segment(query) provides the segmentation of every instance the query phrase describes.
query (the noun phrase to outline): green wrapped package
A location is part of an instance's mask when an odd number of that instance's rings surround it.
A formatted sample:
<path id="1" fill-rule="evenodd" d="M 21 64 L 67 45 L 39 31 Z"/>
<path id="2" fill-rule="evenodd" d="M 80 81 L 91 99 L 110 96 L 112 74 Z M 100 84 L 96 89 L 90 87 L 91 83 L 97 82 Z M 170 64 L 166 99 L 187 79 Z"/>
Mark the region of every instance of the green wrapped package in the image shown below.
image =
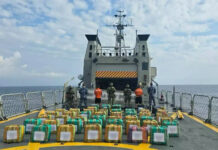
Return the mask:
<path id="1" fill-rule="evenodd" d="M 121 107 L 121 104 L 114 104 L 113 106 L 112 104 L 112 109 L 121 109 L 122 105 Z"/>
<path id="2" fill-rule="evenodd" d="M 25 133 L 31 133 L 32 132 L 32 128 L 36 125 L 41 125 L 42 124 L 42 120 L 40 119 L 26 119 L 24 122 L 25 129 Z"/>
<path id="3" fill-rule="evenodd" d="M 107 126 L 109 124 L 122 125 L 123 127 L 123 120 L 121 119 L 107 119 Z"/>
<path id="4" fill-rule="evenodd" d="M 143 125 L 143 121 L 146 120 L 154 120 L 154 118 L 150 116 L 142 116 L 140 119 L 140 123 L 142 127 Z"/>
<path id="5" fill-rule="evenodd" d="M 95 119 L 101 119 L 102 121 L 102 127 L 104 128 L 106 124 L 106 115 L 93 115 L 92 118 Z"/>
<path id="6" fill-rule="evenodd" d="M 114 112 L 121 112 L 123 110 L 120 108 L 112 108 L 111 111 Z"/>
<path id="7" fill-rule="evenodd" d="M 110 109 L 111 107 L 111 105 L 109 104 L 102 104 L 102 108 L 106 108 Z"/>
<path id="8" fill-rule="evenodd" d="M 125 112 L 135 112 L 137 111 L 133 108 L 127 108 L 126 107 Z"/>
<path id="9" fill-rule="evenodd" d="M 137 115 L 137 112 L 135 111 L 129 111 L 125 112 L 126 117 L 128 115 Z"/>
<path id="10" fill-rule="evenodd" d="M 167 126 L 167 132 L 170 137 L 179 137 L 179 132 L 180 132 L 179 128 L 179 124 L 177 120 L 171 121 L 173 122 L 166 120 L 164 121 L 163 122 L 163 126 Z"/>
<path id="11" fill-rule="evenodd" d="M 151 132 L 150 139 L 151 144 L 155 144 L 166 145 L 168 144 L 169 136 L 167 133 L 167 127 L 163 126 L 157 126 L 159 127 L 153 126 L 150 128 L 150 134 Z"/>
<path id="12" fill-rule="evenodd" d="M 30 141 L 33 142 L 48 142 L 50 140 L 51 132 L 51 125 L 37 125 L 35 126 L 34 126 L 30 137 Z"/>
<path id="13" fill-rule="evenodd" d="M 97 104 L 91 104 L 92 107 L 96 107 L 97 109 L 98 111 L 99 109 L 99 105 Z"/>
<path id="14" fill-rule="evenodd" d="M 102 119 L 88 119 L 87 124 L 98 124 L 102 126 Z"/>
<path id="15" fill-rule="evenodd" d="M 90 110 L 86 110 L 88 111 L 82 111 L 80 112 L 80 116 L 86 117 L 88 120 L 91 116 L 92 115 Z"/>
<path id="16" fill-rule="evenodd" d="M 78 118 L 74 118 L 76 119 L 69 119 L 67 120 L 67 124 L 71 124 L 75 125 L 76 134 L 77 133 L 81 133 L 83 126 L 83 124 L 82 119 Z"/>

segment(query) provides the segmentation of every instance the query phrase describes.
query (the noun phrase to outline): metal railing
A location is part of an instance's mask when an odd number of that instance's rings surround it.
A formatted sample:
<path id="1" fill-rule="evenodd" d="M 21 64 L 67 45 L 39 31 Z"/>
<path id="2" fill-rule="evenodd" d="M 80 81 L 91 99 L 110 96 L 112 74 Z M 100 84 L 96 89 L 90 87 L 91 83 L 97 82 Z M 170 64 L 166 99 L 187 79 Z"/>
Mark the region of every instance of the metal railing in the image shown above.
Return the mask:
<path id="1" fill-rule="evenodd" d="M 218 97 L 212 97 L 205 95 L 194 94 L 188 93 L 182 93 L 178 92 L 166 91 L 162 90 L 161 93 L 163 94 L 166 104 L 172 104 L 172 106 L 182 110 L 182 111 L 187 112 L 191 115 L 194 115 L 198 117 L 208 123 L 212 123 L 217 126 L 218 126 Z M 175 97 L 175 104 L 173 104 L 173 94 Z"/>
<path id="2" fill-rule="evenodd" d="M 57 91 L 53 91 L 33 92 L 29 92 L 25 94 L 24 93 L 4 94 L 0 96 L 0 120 L 4 120 L 6 118 L 21 114 L 26 113 L 27 113 L 34 110 L 52 106 L 56 104 L 60 104 L 62 102 L 63 92 L 62 90 L 55 90 Z"/>

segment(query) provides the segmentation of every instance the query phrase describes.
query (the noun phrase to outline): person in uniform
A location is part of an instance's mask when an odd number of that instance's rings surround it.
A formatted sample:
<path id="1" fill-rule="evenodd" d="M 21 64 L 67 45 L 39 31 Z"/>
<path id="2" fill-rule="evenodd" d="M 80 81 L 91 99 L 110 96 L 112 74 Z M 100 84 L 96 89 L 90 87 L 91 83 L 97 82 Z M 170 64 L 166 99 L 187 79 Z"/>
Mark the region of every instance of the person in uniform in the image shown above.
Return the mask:
<path id="1" fill-rule="evenodd" d="M 151 110 L 152 101 L 154 106 L 155 106 L 155 95 L 156 91 L 155 87 L 153 87 L 152 81 L 150 84 L 150 88 L 149 86 L 147 90 L 148 91 L 149 97 L 149 107 Z"/>
<path id="2" fill-rule="evenodd" d="M 126 86 L 123 92 L 124 93 L 124 97 L 125 107 L 130 107 L 131 95 L 132 92 L 130 88 L 129 84 L 126 84 Z"/>
<path id="3" fill-rule="evenodd" d="M 64 106 L 65 104 L 65 109 L 69 110 L 69 109 L 73 107 L 73 105 L 74 97 L 75 93 L 72 86 L 68 86 L 66 90 L 66 100 Z"/>
<path id="4" fill-rule="evenodd" d="M 135 91 L 135 96 L 136 96 L 135 100 L 136 108 L 139 107 L 137 106 L 142 104 L 142 99 L 143 91 L 140 85 L 138 85 L 137 89 Z"/>
<path id="5" fill-rule="evenodd" d="M 80 97 L 80 101 L 79 108 L 83 107 L 82 106 L 82 103 L 84 103 L 86 109 L 87 107 L 87 97 L 88 91 L 86 87 L 85 88 L 85 84 L 83 84 L 82 88 L 79 89 Z"/>
<path id="6" fill-rule="evenodd" d="M 95 104 L 99 104 L 100 108 L 101 106 L 101 101 L 102 91 L 99 87 L 98 85 L 94 92 L 95 96 Z"/>
<path id="7" fill-rule="evenodd" d="M 113 83 L 110 83 L 109 87 L 107 88 L 108 100 L 108 104 L 113 105 L 114 104 L 115 96 L 116 89 L 115 88 L 113 85 Z"/>

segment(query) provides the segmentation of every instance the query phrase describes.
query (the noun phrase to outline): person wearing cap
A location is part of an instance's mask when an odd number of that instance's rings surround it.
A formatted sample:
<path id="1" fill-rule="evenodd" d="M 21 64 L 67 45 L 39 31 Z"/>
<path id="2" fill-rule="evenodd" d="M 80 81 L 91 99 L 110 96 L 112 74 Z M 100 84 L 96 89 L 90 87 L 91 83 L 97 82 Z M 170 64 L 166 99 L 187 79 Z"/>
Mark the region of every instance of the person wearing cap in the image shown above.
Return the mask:
<path id="1" fill-rule="evenodd" d="M 95 96 L 95 104 L 97 104 L 101 105 L 101 101 L 102 91 L 99 87 L 98 85 L 94 92 Z"/>
<path id="2" fill-rule="evenodd" d="M 115 96 L 116 89 L 115 88 L 113 85 L 113 83 L 110 83 L 109 87 L 107 88 L 108 100 L 108 104 L 113 105 L 114 104 Z"/>
<path id="3" fill-rule="evenodd" d="M 154 106 L 155 106 L 155 95 L 156 91 L 155 87 L 153 87 L 152 81 L 150 84 L 150 88 L 149 86 L 147 90 L 148 91 L 149 99 L 149 107 L 151 110 L 152 101 Z"/>
<path id="4" fill-rule="evenodd" d="M 84 103 L 86 109 L 87 105 L 87 97 L 88 91 L 86 87 L 85 88 L 85 84 L 83 84 L 82 88 L 79 89 L 80 97 L 80 101 L 79 108 L 83 107 L 82 106 L 82 103 Z"/>
<path id="5" fill-rule="evenodd" d="M 139 104 L 142 104 L 142 99 L 143 91 L 140 85 L 138 85 L 137 89 L 135 91 L 135 97 L 136 95 L 135 100 L 136 107 L 138 107 Z"/>
<path id="6" fill-rule="evenodd" d="M 123 92 L 124 96 L 125 107 L 130 107 L 131 95 L 132 92 L 130 88 L 129 84 L 126 84 L 126 86 Z"/>

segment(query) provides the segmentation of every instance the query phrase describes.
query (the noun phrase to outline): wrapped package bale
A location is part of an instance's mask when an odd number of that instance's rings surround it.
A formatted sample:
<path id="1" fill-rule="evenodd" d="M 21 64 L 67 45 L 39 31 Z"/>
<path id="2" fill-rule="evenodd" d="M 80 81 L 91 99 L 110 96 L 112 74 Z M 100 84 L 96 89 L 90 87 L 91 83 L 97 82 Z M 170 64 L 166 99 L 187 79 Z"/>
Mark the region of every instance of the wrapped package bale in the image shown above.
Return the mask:
<path id="1" fill-rule="evenodd" d="M 23 141 L 24 132 L 25 128 L 24 125 L 9 125 L 4 128 L 3 141 L 6 143 L 18 143 Z"/>
<path id="2" fill-rule="evenodd" d="M 98 111 L 98 107 L 94 106 L 88 106 L 87 109 L 92 109 L 93 111 L 93 113 L 91 114 L 93 114 Z"/>
<path id="3" fill-rule="evenodd" d="M 90 107 L 92 108 L 86 108 L 82 110 L 85 111 L 91 111 L 91 115 L 90 116 L 95 113 L 95 109 L 97 108 L 93 107 Z"/>
<path id="4" fill-rule="evenodd" d="M 125 117 L 125 121 L 130 120 L 138 120 L 138 119 L 137 115 L 128 115 L 126 116 Z"/>
<path id="5" fill-rule="evenodd" d="M 71 118 L 74 119 L 82 119 L 82 126 L 84 127 L 88 119 L 86 117 L 82 116 L 78 115 L 80 116 L 75 117 L 77 118 Z"/>
<path id="6" fill-rule="evenodd" d="M 170 116 L 172 120 L 175 120 L 177 117 L 177 113 L 175 112 Z"/>
<path id="7" fill-rule="evenodd" d="M 68 111 L 72 112 L 76 112 L 76 116 L 78 116 L 80 113 L 80 109 L 78 108 L 70 108 L 71 109 Z"/>
<path id="8" fill-rule="evenodd" d="M 73 118 L 77 117 L 77 112 L 71 111 L 67 111 L 63 113 L 65 114 L 63 115 L 69 116 L 67 117 Z"/>
<path id="9" fill-rule="evenodd" d="M 40 114 L 42 115 L 38 116 L 38 119 L 41 119 L 43 125 L 44 120 L 50 119 L 48 118 L 50 117 L 46 114 Z"/>
<path id="10" fill-rule="evenodd" d="M 87 122 L 87 124 L 100 124 L 102 127 L 102 119 L 88 119 Z"/>
<path id="11" fill-rule="evenodd" d="M 44 123 L 46 125 L 51 125 L 51 133 L 56 133 L 57 131 L 57 129 L 60 124 L 61 123 L 57 120 L 45 120 Z"/>
<path id="12" fill-rule="evenodd" d="M 75 125 L 61 125 L 58 127 L 56 139 L 58 142 L 74 142 L 75 135 L 76 129 Z"/>
<path id="13" fill-rule="evenodd" d="M 92 118 L 95 119 L 101 119 L 102 121 L 102 127 L 104 128 L 106 124 L 106 115 L 93 115 Z"/>
<path id="14" fill-rule="evenodd" d="M 64 114 L 66 110 L 64 109 L 58 109 L 54 110 L 56 111 L 56 116 L 60 116 L 64 115 Z"/>
<path id="15" fill-rule="evenodd" d="M 142 126 L 147 128 L 148 134 L 149 136 L 150 134 L 150 128 L 153 126 L 158 126 L 158 122 L 155 120 L 144 120 Z"/>
<path id="16" fill-rule="evenodd" d="M 122 118 L 122 112 L 111 112 L 110 116 L 117 116 L 117 118 Z"/>
<path id="17" fill-rule="evenodd" d="M 33 127 L 33 130 L 30 137 L 30 141 L 33 142 L 48 142 L 50 140 L 51 132 L 51 125 L 37 125 Z"/>
<path id="18" fill-rule="evenodd" d="M 167 145 L 169 137 L 167 133 L 167 127 L 163 126 L 159 126 L 155 127 L 157 126 L 153 126 L 151 127 L 151 131 L 150 140 L 151 144 L 154 144 Z"/>
<path id="19" fill-rule="evenodd" d="M 111 110 L 111 114 L 113 112 L 122 112 L 122 109 L 120 108 L 112 108 Z"/>
<path id="20" fill-rule="evenodd" d="M 146 120 L 154 120 L 154 118 L 150 116 L 142 116 L 140 119 L 141 127 L 143 125 L 143 121 Z"/>
<path id="21" fill-rule="evenodd" d="M 134 126 L 134 127 L 129 128 L 129 131 L 127 137 L 127 141 L 131 143 L 148 143 L 148 136 L 146 127 L 138 127 Z"/>
<path id="22" fill-rule="evenodd" d="M 121 119 L 109 119 L 111 118 L 107 119 L 107 125 L 114 124 L 115 125 L 119 125 L 123 126 L 123 120 Z"/>
<path id="23" fill-rule="evenodd" d="M 141 118 L 143 116 L 151 116 L 151 112 L 150 111 L 146 112 L 148 111 L 143 111 L 139 112 L 139 118 Z"/>
<path id="24" fill-rule="evenodd" d="M 96 107 L 98 111 L 99 109 L 99 104 L 91 104 L 92 107 Z"/>
<path id="25" fill-rule="evenodd" d="M 163 117 L 168 117 L 168 115 L 164 113 L 166 112 L 164 111 L 162 112 L 157 112 L 156 115 L 156 120 L 159 121 L 157 122 L 161 124 L 162 118 Z"/>
<path id="26" fill-rule="evenodd" d="M 172 119 L 171 117 L 161 117 L 161 126 L 163 123 L 163 121 L 170 121 L 171 123 Z"/>
<path id="27" fill-rule="evenodd" d="M 108 114 L 108 109 L 106 108 L 101 108 L 103 109 L 98 109 L 100 110 L 94 113 L 97 115 L 99 115 L 102 114 L 100 115 L 105 114 L 107 118 Z"/>
<path id="28" fill-rule="evenodd" d="M 87 111 L 82 111 L 80 112 L 80 116 L 86 117 L 88 120 L 90 118 L 92 114 L 91 110 L 89 110 L 83 109 Z"/>
<path id="29" fill-rule="evenodd" d="M 122 116 L 117 116 L 113 115 L 115 116 L 108 116 L 108 119 L 122 119 Z"/>
<path id="30" fill-rule="evenodd" d="M 24 122 L 25 129 L 25 133 L 31 133 L 32 129 L 35 125 L 41 125 L 42 124 L 42 120 L 40 119 L 26 119 Z"/>
<path id="31" fill-rule="evenodd" d="M 121 109 L 122 105 L 121 107 L 121 104 L 114 104 L 113 106 L 112 104 L 112 109 Z"/>
<path id="32" fill-rule="evenodd" d="M 111 108 L 111 105 L 109 104 L 102 104 L 101 108 L 102 107 L 103 108 L 107 108 L 109 113 L 110 110 Z"/>
<path id="33" fill-rule="evenodd" d="M 49 119 L 55 119 L 55 118 L 57 114 L 55 111 L 46 111 L 46 114 L 52 118 Z"/>
<path id="34" fill-rule="evenodd" d="M 129 128 L 134 127 L 140 127 L 140 120 L 127 120 L 126 123 L 126 134 L 128 135 Z"/>
<path id="35" fill-rule="evenodd" d="M 39 113 L 38 114 L 38 119 L 39 117 L 39 116 L 43 115 L 47 114 L 46 113 L 45 109 L 41 109 Z"/>
<path id="36" fill-rule="evenodd" d="M 173 122 L 167 120 L 163 121 L 163 124 L 162 122 L 163 126 L 167 126 L 167 132 L 170 137 L 179 137 L 179 132 L 180 132 L 179 128 L 179 124 L 177 120 L 171 121 Z"/>
<path id="37" fill-rule="evenodd" d="M 102 138 L 102 126 L 99 124 L 88 124 L 85 126 L 84 141 L 87 142 L 101 142 Z"/>
<path id="38" fill-rule="evenodd" d="M 75 125 L 75 132 L 77 133 L 81 133 L 83 127 L 83 123 L 81 118 L 78 118 L 72 119 L 71 118 L 67 120 L 67 124 L 74 125 Z"/>
<path id="39" fill-rule="evenodd" d="M 137 112 L 135 111 L 126 111 L 125 113 L 126 117 L 128 115 L 137 115 Z"/>
<path id="40" fill-rule="evenodd" d="M 60 125 L 66 124 L 67 120 L 69 117 L 67 115 L 63 115 L 61 116 L 56 116 L 56 120 L 58 120 Z"/>
<path id="41" fill-rule="evenodd" d="M 122 125 L 118 125 L 110 124 L 106 126 L 105 131 L 105 136 L 104 138 L 106 142 L 113 142 L 117 143 L 122 142 Z"/>

